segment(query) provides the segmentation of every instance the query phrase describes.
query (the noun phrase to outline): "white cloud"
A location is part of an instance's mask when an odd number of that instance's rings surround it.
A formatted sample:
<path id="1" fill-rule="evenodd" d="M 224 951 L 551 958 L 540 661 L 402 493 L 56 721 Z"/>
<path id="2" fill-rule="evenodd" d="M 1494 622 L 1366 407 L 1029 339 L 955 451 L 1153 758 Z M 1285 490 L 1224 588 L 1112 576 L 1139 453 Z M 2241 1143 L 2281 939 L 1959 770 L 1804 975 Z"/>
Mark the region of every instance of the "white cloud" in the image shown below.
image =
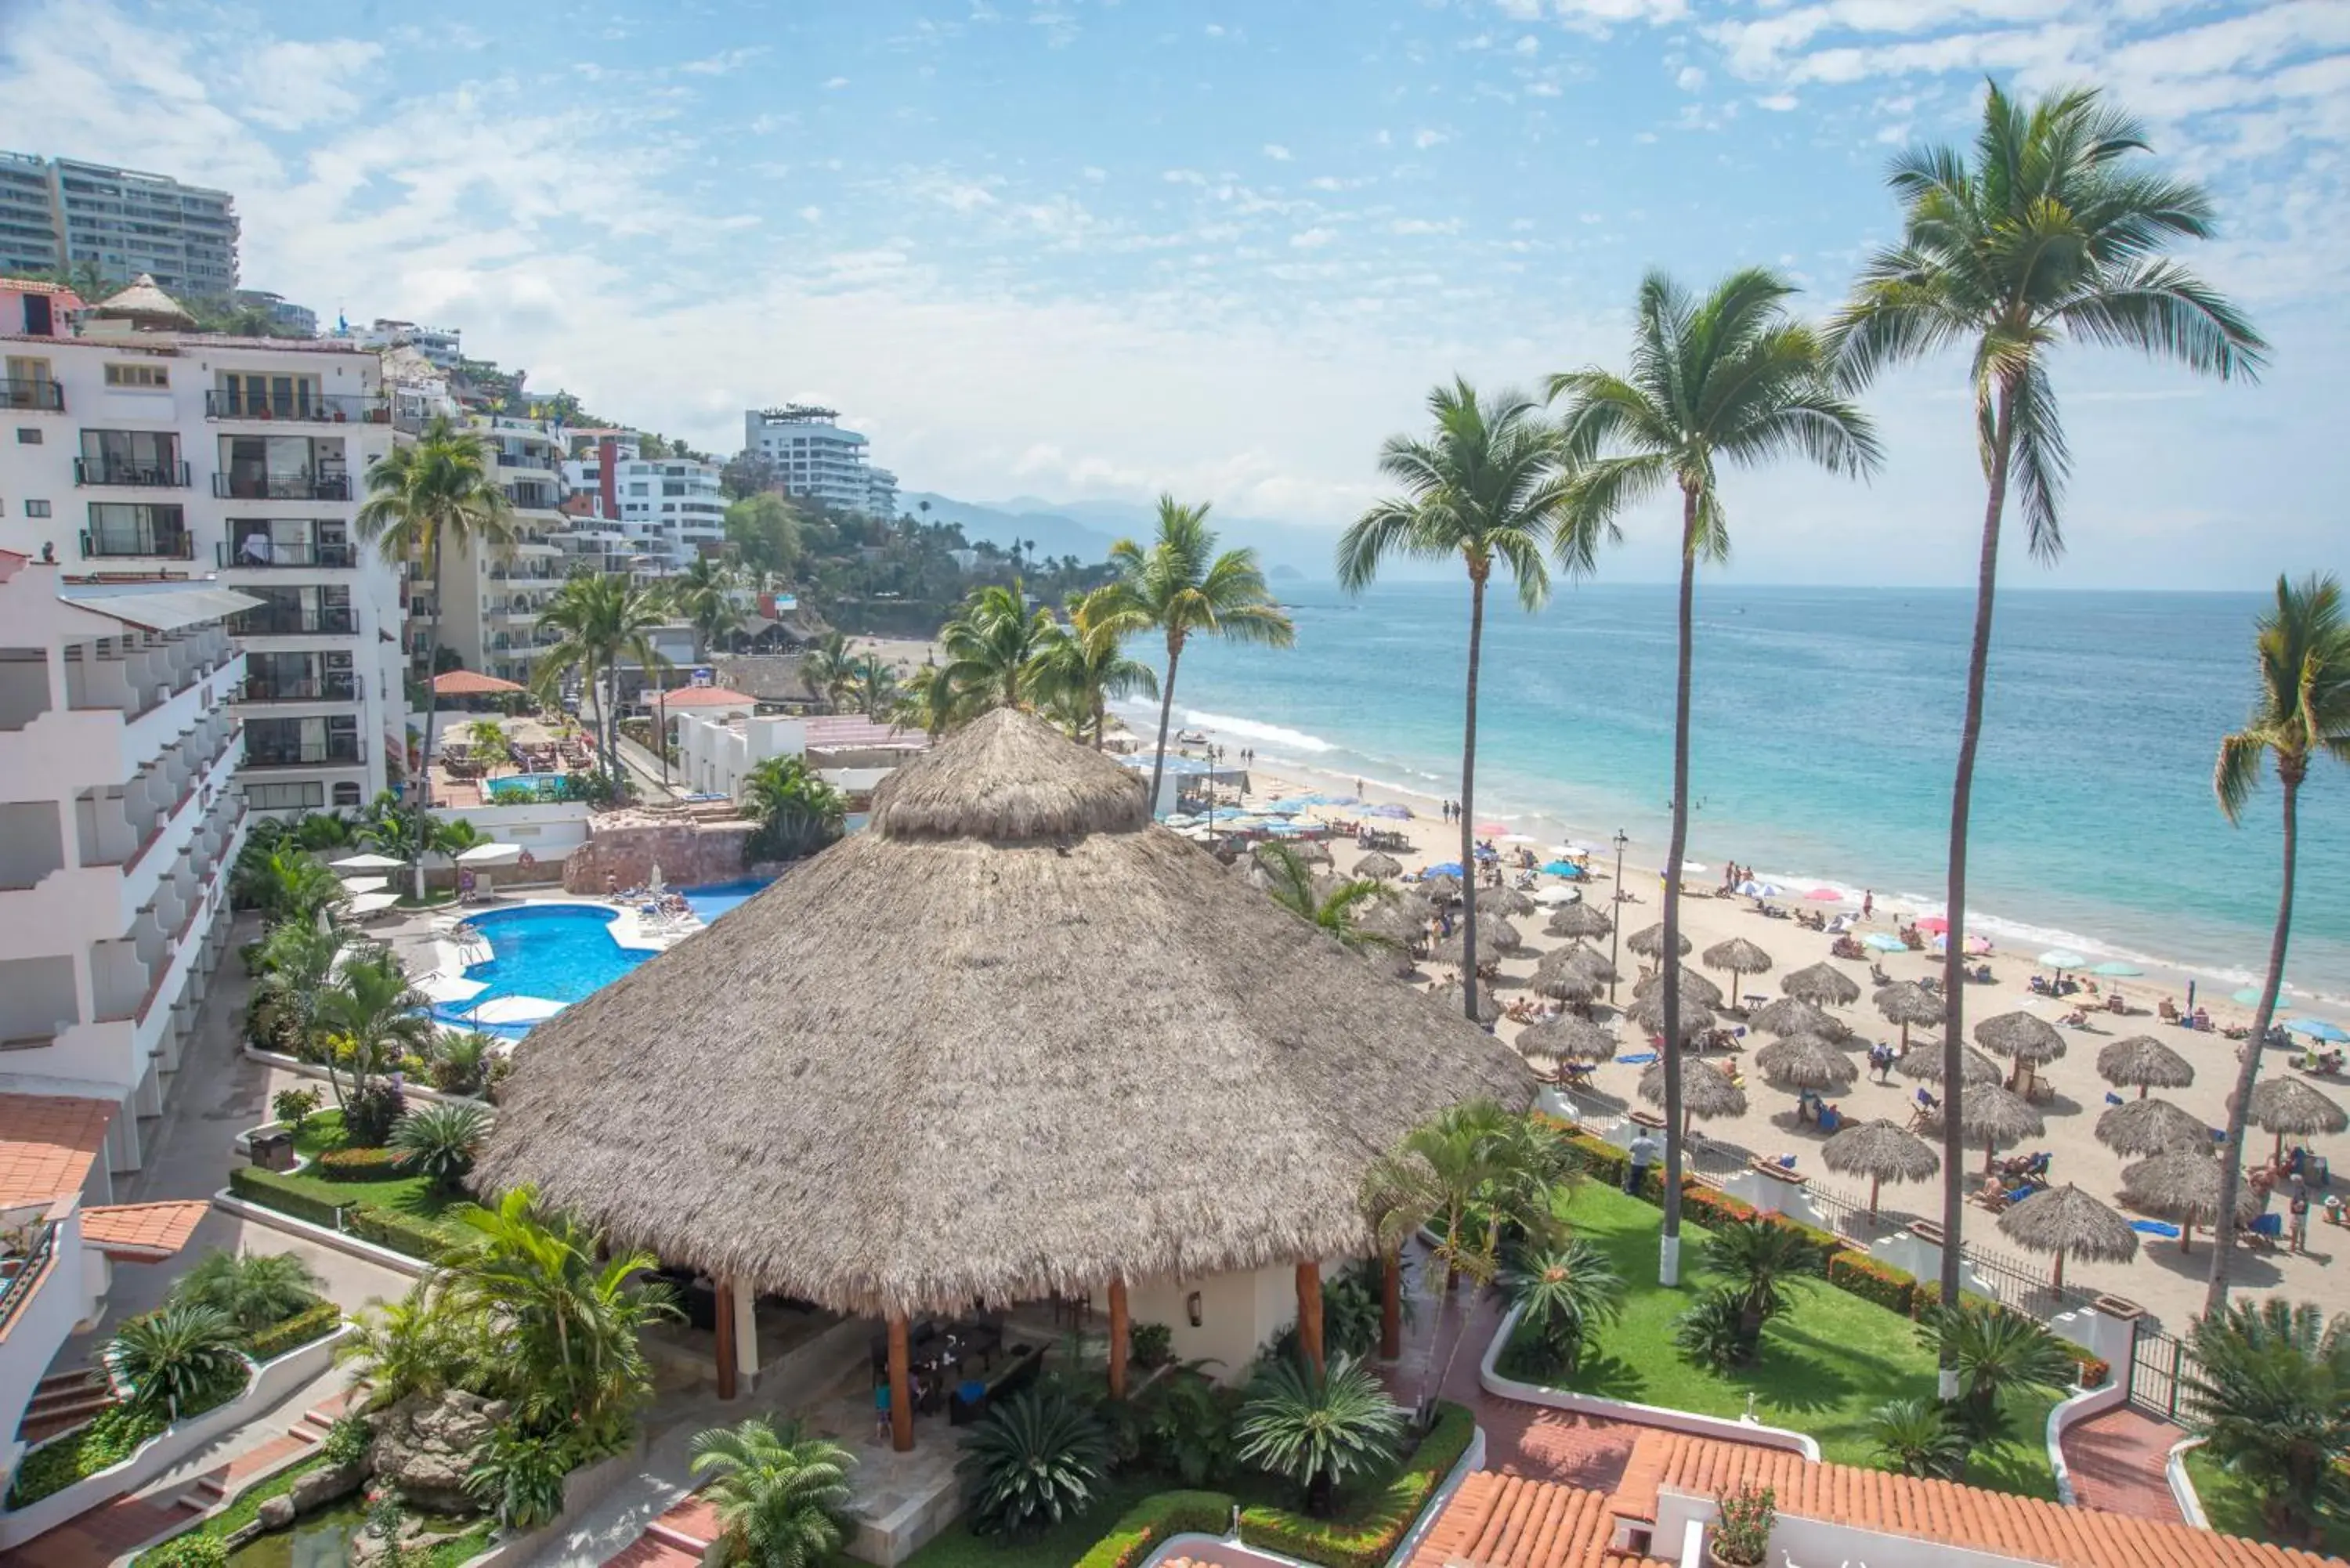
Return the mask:
<path id="1" fill-rule="evenodd" d="M 1514 52 L 1523 56 L 1533 56 L 1538 54 L 1541 48 L 1540 39 L 1530 34 L 1520 36 L 1513 47 Z"/>
<path id="2" fill-rule="evenodd" d="M 712 76 L 722 76 L 731 74 L 769 52 L 767 46 L 754 46 L 726 49 L 708 57 L 681 64 L 676 69 L 687 74 Z"/>
<path id="3" fill-rule="evenodd" d="M 1757 98 L 1754 101 L 1758 107 L 1770 111 L 1782 113 L 1793 111 L 1800 106 L 1801 99 L 1792 93 L 1774 93 Z"/>
<path id="4" fill-rule="evenodd" d="M 1416 149 L 1426 150 L 1442 144 L 1451 139 L 1448 132 L 1430 128 L 1421 128 L 1415 132 L 1411 141 Z"/>
<path id="5" fill-rule="evenodd" d="M 808 223 L 813 224 L 820 222 L 823 216 L 823 208 L 815 204 L 807 204 L 798 209 L 796 215 Z"/>
<path id="6" fill-rule="evenodd" d="M 382 56 L 382 47 L 371 42 L 347 39 L 318 42 L 274 41 L 253 50 L 238 77 L 246 109 L 255 120 L 273 130 L 296 130 L 356 113 L 360 102 L 351 82 Z"/>
<path id="7" fill-rule="evenodd" d="M 1326 227 L 1315 227 L 1292 234 L 1288 244 L 1295 249 L 1317 249 L 1327 245 L 1337 237 L 1336 231 Z"/>
<path id="8" fill-rule="evenodd" d="M 849 86 L 849 79 L 844 76 L 835 76 L 821 83 L 825 90 L 837 90 Z"/>
<path id="9" fill-rule="evenodd" d="M 1696 92 L 1703 87 L 1707 79 L 1705 70 L 1694 66 L 1684 66 L 1676 73 L 1675 85 L 1683 92 Z"/>
<path id="10" fill-rule="evenodd" d="M 1440 220 L 1413 219 L 1399 219 L 1390 225 L 1390 232 L 1399 235 L 1414 235 L 1453 234 L 1461 232 L 1461 223 L 1458 218 Z"/>
<path id="11" fill-rule="evenodd" d="M 1274 161 L 1285 162 L 1291 161 L 1293 154 L 1287 147 L 1277 143 L 1265 143 L 1262 150 L 1263 156 Z"/>
<path id="12" fill-rule="evenodd" d="M 1206 25 L 1203 30 L 1205 36 L 1211 38 L 1220 38 L 1225 36 L 1225 29 L 1222 25 L 1211 23 Z"/>

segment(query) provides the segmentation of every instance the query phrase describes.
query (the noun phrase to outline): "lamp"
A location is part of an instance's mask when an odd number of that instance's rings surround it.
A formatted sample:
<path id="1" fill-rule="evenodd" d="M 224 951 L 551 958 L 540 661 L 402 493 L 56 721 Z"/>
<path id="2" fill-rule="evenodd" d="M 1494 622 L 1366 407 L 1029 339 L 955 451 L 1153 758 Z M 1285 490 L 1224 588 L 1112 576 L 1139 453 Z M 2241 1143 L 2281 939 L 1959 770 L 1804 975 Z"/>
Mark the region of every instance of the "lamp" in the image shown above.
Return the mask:
<path id="1" fill-rule="evenodd" d="M 1197 1328 L 1202 1325 L 1202 1298 L 1201 1291 L 1193 1291 L 1189 1293 L 1186 1299 L 1186 1313 L 1191 1326 Z"/>

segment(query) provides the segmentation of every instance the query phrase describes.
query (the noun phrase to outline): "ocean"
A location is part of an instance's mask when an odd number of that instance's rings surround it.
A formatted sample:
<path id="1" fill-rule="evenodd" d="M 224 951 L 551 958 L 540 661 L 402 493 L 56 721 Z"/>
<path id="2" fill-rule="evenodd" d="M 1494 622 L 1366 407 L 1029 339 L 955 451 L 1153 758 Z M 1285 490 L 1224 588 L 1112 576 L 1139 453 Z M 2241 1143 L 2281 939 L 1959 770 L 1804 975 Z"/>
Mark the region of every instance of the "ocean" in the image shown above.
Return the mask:
<path id="1" fill-rule="evenodd" d="M 2272 774 L 2238 827 L 2219 811 L 2210 783 L 2219 737 L 2245 720 L 2252 692 L 2251 626 L 2266 595 L 2009 590 L 2001 597 L 1970 837 L 1970 922 L 2012 951 L 2068 946 L 2099 957 L 2184 969 L 2224 992 L 2256 981 L 2264 964 L 2280 879 L 2280 797 Z M 1880 902 L 1940 908 L 1948 810 L 1972 609 L 1968 590 L 1738 587 L 1700 581 L 1695 634 L 1690 858 L 1714 867 L 1731 858 L 1786 885 L 1873 888 Z M 1533 617 L 1501 586 L 1489 598 L 1481 698 L 1478 818 L 1597 843 L 1623 828 L 1632 863 L 1660 864 L 1667 841 L 1674 670 L 1673 590 L 1669 586 L 1588 584 L 1565 589 Z M 1439 800 L 1457 788 L 1469 589 L 1458 582 L 1382 585 L 1351 599 L 1331 585 L 1276 584 L 1297 625 L 1294 649 L 1270 650 L 1198 640 L 1186 649 L 1177 694 L 1179 722 L 1255 751 L 1266 767 L 1311 773 L 1350 790 L 1357 777 Z M 2288 1000 L 2350 1001 L 2350 771 L 2321 762 L 2304 790 Z M 1146 734 L 1156 723 L 1155 703 L 1120 707 Z"/>

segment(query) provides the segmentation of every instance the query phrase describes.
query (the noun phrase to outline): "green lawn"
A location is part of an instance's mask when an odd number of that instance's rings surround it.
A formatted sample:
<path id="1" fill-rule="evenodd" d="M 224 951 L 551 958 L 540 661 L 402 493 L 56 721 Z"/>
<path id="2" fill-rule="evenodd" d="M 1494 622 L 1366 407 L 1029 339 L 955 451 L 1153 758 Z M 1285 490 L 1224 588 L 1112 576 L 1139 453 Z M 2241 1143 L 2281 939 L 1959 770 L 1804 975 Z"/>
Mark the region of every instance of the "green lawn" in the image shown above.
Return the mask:
<path id="1" fill-rule="evenodd" d="M 434 1226 L 454 1240 L 463 1240 L 465 1233 L 447 1214 L 470 1200 L 463 1196 L 437 1194 L 421 1176 L 367 1182 L 329 1180 L 305 1171 L 289 1174 L 283 1179 L 288 1185 L 330 1203 L 362 1203 L 413 1217 Z M 295 1141 L 296 1150 L 307 1158 L 340 1146 L 343 1137 L 340 1111 L 328 1108 L 307 1117 Z"/>
<path id="2" fill-rule="evenodd" d="M 2249 1484 L 2227 1472 L 2199 1447 L 2189 1451 L 2185 1464 L 2211 1528 L 2220 1532 L 2282 1544 L 2304 1545 L 2277 1540 L 2269 1531 L 2261 1512 L 2259 1493 Z M 2333 1523 L 2323 1529 L 2319 1550 L 2334 1557 L 2350 1558 L 2350 1525 Z"/>
<path id="3" fill-rule="evenodd" d="M 1818 1440 L 1825 1460 L 1866 1466 L 1874 1459 L 1864 1428 L 1870 1410 L 1890 1399 L 1932 1394 L 1936 1382 L 1934 1359 L 1908 1319 L 1821 1282 L 1798 1282 L 1792 1308 L 1767 1327 L 1757 1364 L 1724 1374 L 1690 1364 L 1673 1343 L 1675 1321 L 1709 1283 L 1696 1265 L 1706 1231 L 1684 1224 L 1684 1281 L 1677 1290 L 1655 1284 L 1660 1210 L 1603 1184 L 1586 1181 L 1562 1210 L 1578 1236 L 1604 1251 L 1630 1286 L 1620 1323 L 1598 1331 L 1577 1373 L 1561 1386 L 1618 1399 L 1732 1417 L 1745 1415 L 1750 1393 L 1758 1420 L 1806 1433 Z M 1975 1453 L 1965 1479 L 1980 1486 L 2053 1499 L 2056 1490 L 2043 1441 L 2048 1397 L 2019 1401 L 2014 1413 L 2018 1444 Z"/>

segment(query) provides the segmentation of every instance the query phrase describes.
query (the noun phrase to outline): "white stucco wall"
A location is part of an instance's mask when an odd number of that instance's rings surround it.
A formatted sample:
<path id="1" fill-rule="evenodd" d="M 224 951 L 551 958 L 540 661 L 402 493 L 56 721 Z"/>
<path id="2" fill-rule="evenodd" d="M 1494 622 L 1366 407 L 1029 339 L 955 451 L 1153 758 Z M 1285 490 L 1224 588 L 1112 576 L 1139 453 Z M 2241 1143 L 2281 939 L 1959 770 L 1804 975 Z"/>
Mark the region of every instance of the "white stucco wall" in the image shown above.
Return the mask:
<path id="1" fill-rule="evenodd" d="M 1128 1288 L 1128 1313 L 1131 1323 L 1164 1323 L 1172 1330 L 1173 1353 L 1178 1360 L 1208 1360 L 1218 1364 L 1208 1370 L 1225 1382 L 1241 1377 L 1263 1344 L 1296 1321 L 1295 1267 L 1284 1265 L 1246 1272 L 1232 1272 L 1189 1280 L 1165 1278 L 1139 1282 Z M 1194 1327 L 1189 1319 L 1189 1299 L 1195 1291 L 1201 1298 L 1201 1323 Z M 1099 1321 L 1107 1321 L 1107 1291 L 1096 1293 L 1094 1306 Z M 1325 1282 L 1334 1278 L 1341 1261 L 1323 1266 Z"/>

